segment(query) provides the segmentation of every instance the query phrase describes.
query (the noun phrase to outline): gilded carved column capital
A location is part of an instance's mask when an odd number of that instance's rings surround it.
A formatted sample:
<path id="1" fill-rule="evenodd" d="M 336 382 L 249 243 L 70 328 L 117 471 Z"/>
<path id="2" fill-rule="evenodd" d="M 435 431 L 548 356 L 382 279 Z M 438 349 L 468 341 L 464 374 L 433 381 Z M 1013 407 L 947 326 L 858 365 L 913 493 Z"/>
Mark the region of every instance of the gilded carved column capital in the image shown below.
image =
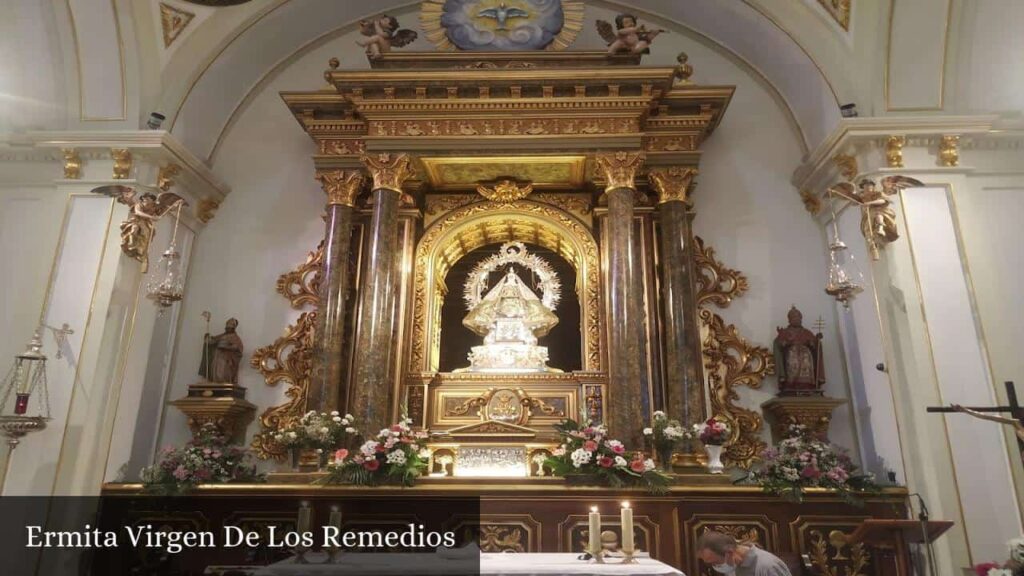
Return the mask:
<path id="1" fill-rule="evenodd" d="M 364 176 L 361 170 L 327 169 L 317 170 L 315 178 L 320 182 L 328 200 L 327 205 L 341 205 L 354 207 L 356 199 L 364 181 Z"/>
<path id="2" fill-rule="evenodd" d="M 658 203 L 682 202 L 688 205 L 691 203 L 688 195 L 693 179 L 699 173 L 695 167 L 672 167 L 651 169 L 648 174 L 648 179 L 659 195 Z"/>
<path id="3" fill-rule="evenodd" d="M 886 154 L 887 166 L 890 168 L 904 168 L 903 149 L 906 143 L 906 138 L 903 136 L 890 136 L 886 142 Z"/>
<path id="4" fill-rule="evenodd" d="M 113 148 L 110 150 L 113 163 L 112 178 L 116 180 L 129 178 L 133 162 L 133 158 L 130 150 L 121 148 Z"/>
<path id="5" fill-rule="evenodd" d="M 612 153 L 600 153 L 596 155 L 596 163 L 606 182 L 606 192 L 618 189 L 635 189 L 635 178 L 645 159 L 643 152 L 627 152 L 621 151 Z"/>
<path id="6" fill-rule="evenodd" d="M 411 159 L 407 154 L 398 154 L 383 153 L 372 155 L 364 155 L 361 159 L 373 177 L 373 189 L 388 189 L 402 193 L 402 184 L 414 174 Z"/>
<path id="7" fill-rule="evenodd" d="M 72 148 L 65 148 L 61 150 L 64 158 L 64 179 L 81 179 L 81 159 L 76 149 Z"/>
<path id="8" fill-rule="evenodd" d="M 946 167 L 955 167 L 959 165 L 959 136 L 953 135 L 943 135 L 939 144 L 939 158 L 941 166 Z"/>
<path id="9" fill-rule="evenodd" d="M 174 184 L 173 180 L 180 172 L 180 167 L 174 163 L 169 163 L 159 168 L 157 180 L 157 187 L 162 191 L 167 192 Z"/>

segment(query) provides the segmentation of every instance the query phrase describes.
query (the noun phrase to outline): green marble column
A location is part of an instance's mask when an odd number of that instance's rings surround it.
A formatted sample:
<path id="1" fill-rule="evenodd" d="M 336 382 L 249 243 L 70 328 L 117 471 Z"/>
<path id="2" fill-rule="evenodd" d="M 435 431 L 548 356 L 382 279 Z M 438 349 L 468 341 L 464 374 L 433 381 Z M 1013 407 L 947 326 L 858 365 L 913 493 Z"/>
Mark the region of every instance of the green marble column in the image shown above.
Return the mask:
<path id="1" fill-rule="evenodd" d="M 664 324 L 665 410 L 669 417 L 679 419 L 684 425 L 689 426 L 704 419 L 704 397 L 701 376 L 701 358 L 694 278 L 690 204 L 687 195 L 692 179 L 698 173 L 695 168 L 672 167 L 649 170 L 649 181 L 659 194 L 660 250 L 660 267 Z"/>
<path id="2" fill-rule="evenodd" d="M 348 393 L 344 388 L 344 342 L 345 304 L 349 283 L 349 263 L 355 200 L 362 186 L 364 178 L 360 170 L 327 169 L 318 171 L 317 176 L 327 197 L 326 216 L 326 226 L 319 291 L 320 297 L 317 320 L 313 375 L 307 397 L 307 409 L 320 411 L 346 410 L 345 401 Z"/>
<path id="3" fill-rule="evenodd" d="M 356 419 L 356 425 L 367 439 L 392 423 L 391 402 L 394 387 L 391 371 L 398 343 L 394 341 L 400 271 L 398 225 L 398 215 L 403 183 L 412 175 L 411 161 L 407 155 L 378 154 L 364 157 L 363 160 L 373 178 L 373 211 L 368 237 L 367 258 L 360 302 L 360 319 L 356 336 L 355 355 L 355 369 L 348 410 Z"/>
<path id="4" fill-rule="evenodd" d="M 609 392 L 606 400 L 607 412 L 606 423 L 612 436 L 620 439 L 630 449 L 642 449 L 644 445 L 642 430 L 645 425 L 643 414 L 641 344 L 644 323 L 642 290 L 640 285 L 634 233 L 635 176 L 644 159 L 640 153 L 619 153 L 597 155 L 597 163 L 607 182 L 606 192 L 608 211 L 602 244 L 607 255 L 608 309 Z"/>

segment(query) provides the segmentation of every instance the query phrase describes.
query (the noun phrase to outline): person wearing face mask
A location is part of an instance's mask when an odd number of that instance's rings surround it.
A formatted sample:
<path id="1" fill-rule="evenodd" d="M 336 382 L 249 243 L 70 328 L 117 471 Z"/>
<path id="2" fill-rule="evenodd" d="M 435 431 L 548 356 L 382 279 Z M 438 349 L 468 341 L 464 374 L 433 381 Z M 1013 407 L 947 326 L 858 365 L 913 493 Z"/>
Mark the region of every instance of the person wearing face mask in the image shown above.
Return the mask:
<path id="1" fill-rule="evenodd" d="M 696 552 L 699 558 L 705 563 L 712 566 L 715 571 L 722 574 L 733 574 L 737 576 L 793 576 L 784 561 L 764 550 L 751 545 L 740 543 L 733 537 L 710 529 L 698 539 Z"/>

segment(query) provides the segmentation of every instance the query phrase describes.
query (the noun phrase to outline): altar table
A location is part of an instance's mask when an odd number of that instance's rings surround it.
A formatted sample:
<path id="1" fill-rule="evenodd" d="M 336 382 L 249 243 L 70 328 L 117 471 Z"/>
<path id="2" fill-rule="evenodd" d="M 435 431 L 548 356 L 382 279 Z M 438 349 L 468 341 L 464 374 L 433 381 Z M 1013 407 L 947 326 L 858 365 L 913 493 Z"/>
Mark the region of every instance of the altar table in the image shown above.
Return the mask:
<path id="1" fill-rule="evenodd" d="M 440 560 L 433 554 L 345 554 L 334 564 L 316 564 L 325 560 L 326 554 L 308 554 L 309 564 L 296 564 L 292 558 L 255 572 L 255 576 L 358 575 L 379 576 L 417 574 L 430 575 L 435 574 L 440 575 L 529 576 L 567 575 L 584 576 L 684 576 L 682 572 L 668 565 L 648 557 L 637 558 L 637 562 L 629 565 L 619 564 L 619 559 L 614 559 L 605 564 L 598 564 L 579 559 L 581 555 L 570 553 L 527 553 L 521 554 L 481 553 L 479 561 L 462 559 Z"/>

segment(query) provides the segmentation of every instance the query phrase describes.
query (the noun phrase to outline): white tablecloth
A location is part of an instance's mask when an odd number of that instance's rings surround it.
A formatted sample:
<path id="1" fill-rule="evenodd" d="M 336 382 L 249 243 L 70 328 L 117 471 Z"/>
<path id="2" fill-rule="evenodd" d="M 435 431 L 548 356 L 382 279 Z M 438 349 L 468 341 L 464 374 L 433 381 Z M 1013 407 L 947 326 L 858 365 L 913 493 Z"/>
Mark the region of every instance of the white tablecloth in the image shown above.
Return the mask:
<path id="1" fill-rule="evenodd" d="M 684 576 L 681 572 L 666 564 L 646 557 L 639 558 L 637 563 L 626 565 L 615 563 L 598 564 L 578 559 L 579 554 L 563 553 L 534 553 L 512 554 L 485 553 L 480 555 L 480 561 L 461 559 L 442 559 L 433 554 L 344 554 L 334 565 L 318 564 L 326 559 L 325 554 L 311 553 L 306 556 L 310 564 L 297 564 L 291 559 L 267 567 L 256 573 L 260 576 L 352 575 L 389 576 L 477 574 L 491 576 L 546 576 L 550 575 L 637 576 Z"/>

